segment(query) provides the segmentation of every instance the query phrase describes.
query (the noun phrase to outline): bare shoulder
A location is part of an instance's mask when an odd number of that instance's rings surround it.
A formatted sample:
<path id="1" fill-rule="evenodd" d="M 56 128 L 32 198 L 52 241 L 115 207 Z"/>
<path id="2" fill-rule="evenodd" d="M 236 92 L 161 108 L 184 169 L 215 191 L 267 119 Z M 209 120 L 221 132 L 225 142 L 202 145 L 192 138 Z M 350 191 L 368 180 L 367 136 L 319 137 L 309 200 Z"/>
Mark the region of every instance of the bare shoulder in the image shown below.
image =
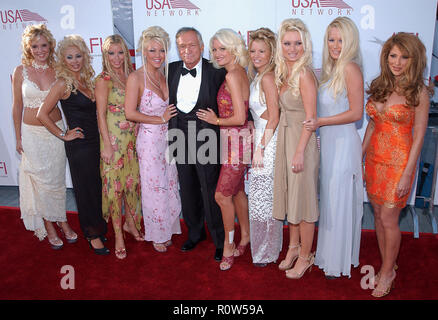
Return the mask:
<path id="1" fill-rule="evenodd" d="M 301 71 L 299 77 L 300 75 L 300 83 L 302 83 L 306 85 L 311 85 L 316 87 L 317 83 L 317 80 L 315 75 L 312 69 L 308 67 L 307 67 L 302 70 Z"/>
<path id="2" fill-rule="evenodd" d="M 358 77 L 362 77 L 362 72 L 360 66 L 356 63 L 352 61 L 351 61 L 347 64 L 346 64 L 344 72 L 346 78 L 355 77 L 360 76 Z"/>
<path id="3" fill-rule="evenodd" d="M 15 80 L 19 80 L 21 79 L 22 81 L 23 77 L 23 65 L 19 65 L 14 69 L 13 73 L 13 77 Z"/>
<path id="4" fill-rule="evenodd" d="M 130 73 L 127 79 L 127 83 L 131 83 L 132 84 L 137 82 L 143 79 L 143 72 L 142 68 L 140 68 Z"/>
<path id="5" fill-rule="evenodd" d="M 268 72 L 262 77 L 261 82 L 264 84 L 262 85 L 273 83 L 275 83 L 275 75 L 273 71 L 269 71 L 271 72 Z"/>

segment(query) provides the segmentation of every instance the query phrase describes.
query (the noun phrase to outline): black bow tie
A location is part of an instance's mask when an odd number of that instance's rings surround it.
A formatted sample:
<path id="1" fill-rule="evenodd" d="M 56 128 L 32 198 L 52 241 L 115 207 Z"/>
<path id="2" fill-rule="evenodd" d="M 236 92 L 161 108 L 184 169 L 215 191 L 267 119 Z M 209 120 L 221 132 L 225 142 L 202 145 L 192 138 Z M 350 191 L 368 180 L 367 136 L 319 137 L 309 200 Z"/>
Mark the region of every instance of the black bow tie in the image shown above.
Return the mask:
<path id="1" fill-rule="evenodd" d="M 181 72 L 183 76 L 187 75 L 189 73 L 194 77 L 196 77 L 196 73 L 197 73 L 195 68 L 190 70 L 189 70 L 186 68 L 182 68 L 182 72 Z"/>

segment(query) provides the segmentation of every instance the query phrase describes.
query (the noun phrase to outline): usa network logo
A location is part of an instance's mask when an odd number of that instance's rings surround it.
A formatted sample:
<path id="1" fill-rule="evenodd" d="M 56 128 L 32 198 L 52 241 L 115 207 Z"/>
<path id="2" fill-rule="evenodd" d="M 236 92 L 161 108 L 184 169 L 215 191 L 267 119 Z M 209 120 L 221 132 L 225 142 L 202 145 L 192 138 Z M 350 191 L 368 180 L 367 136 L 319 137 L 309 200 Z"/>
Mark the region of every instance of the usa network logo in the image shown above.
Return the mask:
<path id="1" fill-rule="evenodd" d="M 199 14 L 200 8 L 188 0 L 146 0 L 146 11 L 147 9 L 146 16 L 168 16 L 170 17 L 175 16 L 198 16 Z"/>
<path id="2" fill-rule="evenodd" d="M 24 29 L 28 25 L 34 22 L 41 22 L 46 23 L 48 20 L 38 14 L 27 9 L 15 9 L 13 10 L 0 10 L 0 18 L 2 25 L 1 29 L 4 30 L 20 29 Z"/>
<path id="3" fill-rule="evenodd" d="M 352 15 L 353 8 L 349 4 L 342 0 L 291 0 L 292 8 L 292 15 L 348 15 Z"/>

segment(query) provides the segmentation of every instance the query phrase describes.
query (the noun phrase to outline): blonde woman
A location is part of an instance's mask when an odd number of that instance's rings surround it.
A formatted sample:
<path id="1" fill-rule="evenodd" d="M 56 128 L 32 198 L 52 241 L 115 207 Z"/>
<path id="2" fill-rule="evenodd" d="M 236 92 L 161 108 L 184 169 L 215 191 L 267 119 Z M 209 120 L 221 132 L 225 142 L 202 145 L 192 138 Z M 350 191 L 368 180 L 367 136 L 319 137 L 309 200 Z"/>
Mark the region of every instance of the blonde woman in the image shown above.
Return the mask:
<path id="1" fill-rule="evenodd" d="M 91 65 L 91 56 L 84 40 L 78 35 L 67 35 L 58 45 L 56 53 L 57 57 L 56 70 L 57 80 L 50 91 L 39 111 L 37 117 L 49 131 L 57 137 L 65 141 L 65 148 L 69 165 L 79 216 L 80 227 L 92 250 L 99 255 L 106 255 L 110 253 L 103 243 L 108 226 L 102 216 L 102 186 L 100 172 L 99 132 L 98 130 L 93 80 L 94 72 Z M 58 127 L 49 115 L 58 101 L 60 101 L 69 128 L 65 131 Z"/>
<path id="2" fill-rule="evenodd" d="M 140 167 L 140 172 L 142 203 L 145 232 L 145 241 L 152 241 L 154 250 L 164 253 L 171 244 L 172 235 L 181 233 L 179 216 L 181 209 L 176 163 L 170 163 L 166 160 L 168 121 L 176 115 L 175 105 L 168 105 L 169 93 L 167 83 L 167 56 L 169 48 L 169 37 L 166 31 L 160 27 L 152 26 L 143 31 L 138 44 L 138 51 L 142 54 L 143 66 L 129 75 L 126 86 L 125 111 L 127 119 L 140 123 L 136 146 Z"/>
<path id="3" fill-rule="evenodd" d="M 53 249 L 59 249 L 63 246 L 63 242 L 57 235 L 53 222 L 59 223 L 68 243 L 73 243 L 77 241 L 77 235 L 70 227 L 67 222 L 65 203 L 66 205 L 65 178 L 66 157 L 62 141 L 51 135 L 36 117 L 38 110 L 55 81 L 54 56 L 56 42 L 51 33 L 44 24 L 27 26 L 22 35 L 22 64 L 15 69 L 12 80 L 13 88 L 13 116 L 16 139 L 16 151 L 21 154 L 19 177 L 20 205 L 21 217 L 27 230 L 32 230 L 41 241 L 47 236 L 49 243 Z M 61 128 L 64 129 L 60 109 L 54 107 L 48 116 Z"/>
<path id="4" fill-rule="evenodd" d="M 282 247 L 283 223 L 272 217 L 274 166 L 277 137 L 278 132 L 277 128 L 279 120 L 278 91 L 275 82 L 275 68 L 276 36 L 270 29 L 261 28 L 249 33 L 249 49 L 250 61 L 248 69 L 248 74 L 251 81 L 250 90 L 249 106 L 254 122 L 255 130 L 254 145 L 255 152 L 253 157 L 251 171 L 249 177 L 249 189 L 248 196 L 251 248 L 253 265 L 262 267 L 277 260 Z"/>
<path id="5" fill-rule="evenodd" d="M 221 132 L 221 140 L 225 143 L 221 153 L 222 165 L 215 193 L 215 199 L 221 209 L 225 235 L 223 255 L 220 265 L 220 270 L 227 270 L 231 268 L 234 262 L 234 258 L 243 255 L 250 241 L 248 209 L 248 202 L 244 187 L 244 174 L 250 159 L 248 160 L 251 143 L 247 121 L 249 93 L 249 81 L 245 69 L 248 64 L 248 54 L 242 37 L 231 29 L 219 29 L 210 40 L 210 54 L 215 68 L 224 68 L 227 72 L 225 79 L 218 92 L 217 99 L 219 116 L 210 108 L 197 110 L 198 119 L 220 126 Z M 234 243 L 234 232 L 236 213 L 240 226 L 241 238 L 238 247 Z"/>
<path id="6" fill-rule="evenodd" d="M 381 260 L 381 265 L 376 278 L 377 285 L 371 294 L 375 297 L 382 297 L 390 293 L 396 276 L 396 260 L 399 253 L 401 241 L 401 233 L 399 227 L 399 218 L 401 210 L 405 207 L 411 190 L 416 170 L 416 164 L 421 151 L 428 122 L 429 108 L 430 101 L 427 88 L 423 79 L 423 75 L 427 62 L 425 46 L 417 36 L 408 33 L 400 32 L 390 37 L 383 45 L 380 57 L 380 65 L 381 73 L 372 82 L 367 92 L 370 96 L 366 106 L 366 111 L 370 118 L 362 144 L 362 152 L 365 157 L 365 177 L 367 194 L 373 208 L 375 219 L 375 227 Z"/>
<path id="7" fill-rule="evenodd" d="M 121 35 L 111 35 L 104 40 L 102 47 L 102 73 L 97 77 L 95 91 L 100 137 L 102 188 L 102 203 L 103 215 L 106 222 L 111 217 L 113 227 L 115 235 L 115 254 L 117 258 L 124 259 L 127 255 L 124 238 L 123 231 L 130 233 L 138 241 L 144 241 L 144 236 L 141 235 L 141 208 L 139 166 L 135 146 L 135 123 L 130 121 L 126 120 L 124 104 L 126 81 L 133 69 L 128 49 Z M 122 227 L 122 203 L 125 214 L 125 222 Z"/>
<path id="8" fill-rule="evenodd" d="M 325 275 L 328 279 L 343 276 L 351 277 L 351 266 L 357 267 L 359 263 L 359 256 L 363 207 L 362 155 L 361 142 L 355 123 L 361 119 L 363 114 L 363 99 L 364 93 L 358 30 L 353 21 L 346 17 L 338 17 L 330 23 L 326 30 L 324 40 L 322 75 L 319 90 L 318 118 L 308 121 L 304 126 L 309 130 L 314 131 L 319 128 L 321 143 L 320 198 L 320 219 L 318 225 L 318 237 L 315 264 L 324 270 Z"/>
<path id="9" fill-rule="evenodd" d="M 286 256 L 279 266 L 279 270 L 286 270 L 286 278 L 297 279 L 302 277 L 306 270 L 310 270 L 314 262 L 314 255 L 311 251 L 313 242 L 315 224 L 319 215 L 317 193 L 317 184 L 319 164 L 319 154 L 316 142 L 316 134 L 305 129 L 302 122 L 316 117 L 317 81 L 312 70 L 312 45 L 310 35 L 306 26 L 300 19 L 287 19 L 282 22 L 278 33 L 275 76 L 277 85 L 280 89 L 279 102 L 281 112 L 279 124 L 274 175 L 274 194 L 273 217 L 284 221 L 286 214 L 289 225 L 289 244 Z"/>

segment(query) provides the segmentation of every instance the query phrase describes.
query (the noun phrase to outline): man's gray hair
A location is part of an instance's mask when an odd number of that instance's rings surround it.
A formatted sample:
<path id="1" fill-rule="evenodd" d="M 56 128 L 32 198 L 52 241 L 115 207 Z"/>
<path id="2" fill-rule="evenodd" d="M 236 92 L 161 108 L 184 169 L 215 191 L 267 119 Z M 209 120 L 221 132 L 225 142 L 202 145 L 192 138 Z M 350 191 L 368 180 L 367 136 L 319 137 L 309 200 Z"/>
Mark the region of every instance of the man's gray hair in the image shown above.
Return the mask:
<path id="1" fill-rule="evenodd" d="M 197 35 L 198 40 L 201 47 L 204 45 L 201 34 L 198 30 L 192 27 L 181 27 L 177 32 L 175 37 L 177 41 L 182 34 L 183 34 L 187 32 L 192 31 Z"/>

